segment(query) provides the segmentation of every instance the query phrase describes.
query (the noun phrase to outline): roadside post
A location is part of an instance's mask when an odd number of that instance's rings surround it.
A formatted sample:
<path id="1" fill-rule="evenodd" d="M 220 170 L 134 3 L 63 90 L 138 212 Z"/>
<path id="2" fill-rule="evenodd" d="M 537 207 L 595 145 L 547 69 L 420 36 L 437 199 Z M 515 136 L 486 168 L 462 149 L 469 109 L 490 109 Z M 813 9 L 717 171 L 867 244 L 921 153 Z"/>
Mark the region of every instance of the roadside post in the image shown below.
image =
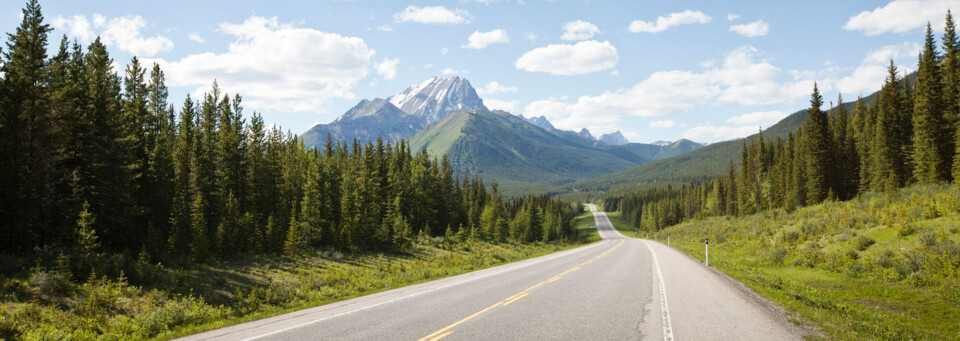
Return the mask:
<path id="1" fill-rule="evenodd" d="M 705 264 L 708 268 L 709 266 L 709 238 L 705 239 Z"/>
<path id="2" fill-rule="evenodd" d="M 668 244 L 668 248 L 670 245 L 670 237 L 669 235 L 667 239 Z"/>

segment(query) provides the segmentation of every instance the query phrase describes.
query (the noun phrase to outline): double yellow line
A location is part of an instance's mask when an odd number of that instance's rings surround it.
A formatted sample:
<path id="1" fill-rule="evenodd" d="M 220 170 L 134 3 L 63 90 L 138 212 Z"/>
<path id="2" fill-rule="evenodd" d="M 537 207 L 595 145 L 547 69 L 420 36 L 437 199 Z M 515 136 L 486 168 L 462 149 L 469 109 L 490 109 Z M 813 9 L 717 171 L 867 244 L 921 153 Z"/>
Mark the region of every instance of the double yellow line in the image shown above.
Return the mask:
<path id="1" fill-rule="evenodd" d="M 418 340 L 419 341 L 436 341 L 448 336 L 453 333 L 452 329 L 459 325 L 468 321 L 493 309 L 500 306 L 505 306 L 517 301 L 527 296 L 532 290 L 545 284 L 554 282 L 560 279 L 567 274 L 579 270 L 583 266 L 591 263 L 605 256 L 622 245 L 625 241 L 621 240 L 616 246 L 595 257 L 569 269 L 551 278 L 538 283 L 518 293 L 504 299 L 475 313 L 434 332 Z"/>

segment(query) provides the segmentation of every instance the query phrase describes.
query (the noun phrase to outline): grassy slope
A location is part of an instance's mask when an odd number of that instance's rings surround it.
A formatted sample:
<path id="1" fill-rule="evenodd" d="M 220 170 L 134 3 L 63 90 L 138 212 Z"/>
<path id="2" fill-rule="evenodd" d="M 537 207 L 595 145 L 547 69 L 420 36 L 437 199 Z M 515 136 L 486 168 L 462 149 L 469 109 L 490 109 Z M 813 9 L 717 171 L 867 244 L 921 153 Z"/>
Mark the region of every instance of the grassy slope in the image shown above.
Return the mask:
<path id="1" fill-rule="evenodd" d="M 831 339 L 960 339 L 960 227 L 960 187 L 928 185 L 909 188 L 890 195 L 870 194 L 848 202 L 830 202 L 792 212 L 774 211 L 743 217 L 718 217 L 684 223 L 661 231 L 658 236 L 661 241 L 670 235 L 673 246 L 702 260 L 704 255 L 703 238 L 710 238 L 711 265 L 742 282 L 758 293 L 785 307 L 795 322 L 817 325 Z"/>
<path id="2" fill-rule="evenodd" d="M 56 271 L 39 271 L 0 278 L 0 339 L 144 339 L 153 338 L 166 339 L 284 313 L 516 261 L 575 247 L 599 239 L 594 231 L 585 231 L 582 242 L 562 244 L 542 244 L 524 245 L 475 242 L 445 244 L 442 238 L 424 238 L 409 254 L 344 254 L 338 251 L 319 251 L 294 257 L 263 256 L 187 270 L 175 270 L 144 263 L 140 276 L 153 286 L 146 288 L 127 284 L 127 280 L 99 279 L 78 285 Z"/>

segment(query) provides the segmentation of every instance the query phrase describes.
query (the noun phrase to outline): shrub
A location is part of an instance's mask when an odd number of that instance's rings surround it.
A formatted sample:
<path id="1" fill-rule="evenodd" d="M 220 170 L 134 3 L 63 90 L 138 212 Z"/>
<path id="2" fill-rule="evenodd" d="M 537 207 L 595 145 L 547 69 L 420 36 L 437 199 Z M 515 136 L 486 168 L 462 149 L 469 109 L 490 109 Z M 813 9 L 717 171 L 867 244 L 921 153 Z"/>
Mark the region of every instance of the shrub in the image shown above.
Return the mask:
<path id="1" fill-rule="evenodd" d="M 896 265 L 896 256 L 891 250 L 887 250 L 877 256 L 874 262 L 876 265 L 882 268 L 890 268 Z"/>
<path id="2" fill-rule="evenodd" d="M 73 286 L 69 273 L 62 271 L 50 271 L 42 270 L 38 268 L 31 275 L 29 281 L 30 286 L 36 288 L 41 295 L 60 296 L 66 296 L 72 292 Z"/>
<path id="3" fill-rule="evenodd" d="M 860 236 L 854 240 L 854 247 L 859 251 L 863 251 L 865 250 L 874 244 L 875 244 L 875 241 L 871 238 L 867 236 Z"/>
<path id="4" fill-rule="evenodd" d="M 769 249 L 766 253 L 766 257 L 771 263 L 775 265 L 782 265 L 787 256 L 788 252 L 786 248 L 777 246 L 779 247 L 773 247 Z"/>
<path id="5" fill-rule="evenodd" d="M 914 234 L 916 232 L 916 228 L 915 224 L 911 223 L 906 223 L 908 224 L 901 224 L 896 226 L 896 230 L 897 230 L 899 236 L 904 237 Z"/>
<path id="6" fill-rule="evenodd" d="M 927 231 L 920 235 L 920 240 L 923 245 L 927 247 L 931 247 L 935 245 L 938 241 L 938 239 L 935 233 L 931 231 Z"/>

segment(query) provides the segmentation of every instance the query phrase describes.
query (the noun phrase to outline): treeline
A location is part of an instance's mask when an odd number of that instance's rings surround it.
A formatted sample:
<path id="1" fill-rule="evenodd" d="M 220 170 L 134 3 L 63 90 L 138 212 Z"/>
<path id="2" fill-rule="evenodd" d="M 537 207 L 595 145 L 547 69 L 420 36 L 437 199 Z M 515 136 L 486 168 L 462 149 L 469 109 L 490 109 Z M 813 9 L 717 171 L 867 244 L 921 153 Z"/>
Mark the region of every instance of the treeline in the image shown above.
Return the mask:
<path id="1" fill-rule="evenodd" d="M 917 183 L 948 182 L 960 177 L 960 145 L 958 119 L 960 112 L 960 46 L 953 17 L 948 10 L 941 54 L 928 23 L 914 83 L 901 76 L 892 61 L 884 84 L 875 101 L 868 105 L 860 98 L 850 111 L 843 103 L 842 97 L 838 98 L 838 105 L 827 112 L 822 110 L 823 100 L 815 84 L 806 118 L 795 134 L 790 132 L 786 138 L 764 139 L 763 135 L 743 145 L 740 168 L 735 168 L 732 160 L 726 174 L 711 180 L 677 189 L 639 192 L 605 199 L 605 210 L 619 210 L 636 227 L 653 231 L 690 219 L 723 215 L 748 215 L 766 210 L 782 208 L 791 211 L 798 207 L 817 204 L 827 200 L 847 200 L 867 191 L 890 191 Z"/>
<path id="2" fill-rule="evenodd" d="M 253 253 L 293 253 L 313 246 L 360 250 L 395 250 L 407 248 L 415 236 L 459 236 L 499 242 L 551 241 L 571 238 L 574 207 L 549 198 L 533 197 L 504 201 L 496 183 L 487 188 L 479 177 L 454 175 L 447 159 L 431 159 L 425 151 L 412 152 L 406 142 L 328 143 L 318 149 L 307 149 L 296 136 L 268 127 L 256 112 L 246 121 L 241 96 L 222 93 L 215 81 L 211 91 L 196 100 L 188 96 L 178 111 L 170 104 L 163 71 L 155 64 L 147 70 L 135 56 L 120 76 L 114 72 L 108 51 L 99 38 L 85 48 L 63 36 L 55 56 L 47 57 L 47 26 L 37 2 L 28 2 L 19 28 L 8 36 L 0 78 L 0 211 L 0 254 L 64 253 L 81 267 L 89 267 L 101 254 L 110 253 L 186 263 Z"/>

